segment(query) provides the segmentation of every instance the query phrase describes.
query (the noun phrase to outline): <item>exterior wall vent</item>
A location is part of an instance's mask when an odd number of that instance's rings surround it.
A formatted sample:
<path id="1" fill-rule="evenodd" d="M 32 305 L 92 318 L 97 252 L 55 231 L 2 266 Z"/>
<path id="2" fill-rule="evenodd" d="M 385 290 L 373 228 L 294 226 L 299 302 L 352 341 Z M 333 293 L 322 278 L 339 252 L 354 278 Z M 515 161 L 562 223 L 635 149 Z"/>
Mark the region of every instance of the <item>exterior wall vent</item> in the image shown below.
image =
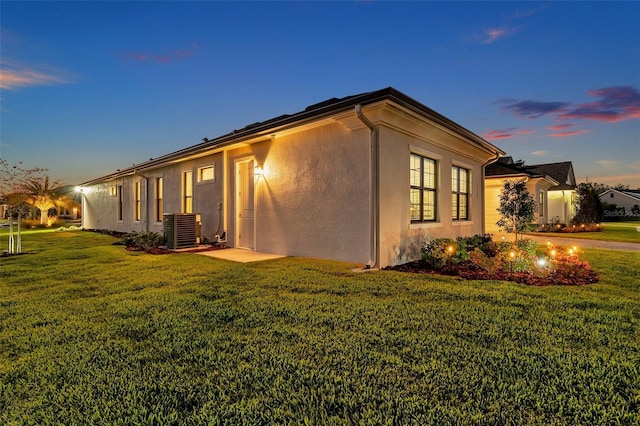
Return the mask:
<path id="1" fill-rule="evenodd" d="M 201 229 L 200 214 L 194 213 L 177 213 L 173 214 L 163 214 L 163 228 L 165 236 L 167 240 L 167 247 L 170 249 L 176 249 L 194 247 L 200 242 L 200 231 Z"/>

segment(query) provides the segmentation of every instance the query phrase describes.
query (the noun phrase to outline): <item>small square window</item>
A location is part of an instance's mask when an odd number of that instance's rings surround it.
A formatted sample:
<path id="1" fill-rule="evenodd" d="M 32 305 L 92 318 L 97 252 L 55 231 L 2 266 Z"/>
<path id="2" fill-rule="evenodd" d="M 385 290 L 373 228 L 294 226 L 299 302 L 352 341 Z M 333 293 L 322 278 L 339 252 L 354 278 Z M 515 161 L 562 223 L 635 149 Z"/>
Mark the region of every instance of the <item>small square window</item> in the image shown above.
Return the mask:
<path id="1" fill-rule="evenodd" d="M 197 181 L 200 182 L 209 181 L 213 181 L 215 178 L 215 169 L 214 165 L 208 165 L 210 166 L 205 166 L 197 168 Z"/>
<path id="2" fill-rule="evenodd" d="M 117 195 L 117 191 L 116 186 L 110 186 L 109 189 L 109 195 L 111 196 L 115 196 Z"/>

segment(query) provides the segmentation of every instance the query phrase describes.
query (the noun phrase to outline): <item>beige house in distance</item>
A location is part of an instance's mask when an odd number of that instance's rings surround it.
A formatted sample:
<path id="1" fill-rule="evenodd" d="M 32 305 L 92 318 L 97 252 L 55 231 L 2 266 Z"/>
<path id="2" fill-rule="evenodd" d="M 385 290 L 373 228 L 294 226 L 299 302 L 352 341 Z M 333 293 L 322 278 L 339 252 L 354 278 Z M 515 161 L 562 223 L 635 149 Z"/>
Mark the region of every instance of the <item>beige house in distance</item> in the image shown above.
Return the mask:
<path id="1" fill-rule="evenodd" d="M 199 232 L 203 240 L 212 241 L 225 234 L 227 246 L 276 254 L 322 258 L 359 263 L 372 268 L 398 264 L 418 258 L 421 245 L 427 238 L 466 236 L 484 232 L 484 166 L 505 153 L 463 127 L 395 89 L 388 88 L 380 90 L 314 104 L 297 113 L 266 120 L 201 143 L 84 183 L 82 228 L 121 231 L 164 231 L 168 214 L 199 213 Z"/>
<path id="2" fill-rule="evenodd" d="M 547 208 L 548 223 L 569 225 L 576 214 L 577 186 L 572 161 L 564 162 L 550 163 L 525 166 L 528 171 L 535 174 L 548 176 L 559 183 L 549 188 Z"/>
<path id="3" fill-rule="evenodd" d="M 534 198 L 537 204 L 537 210 L 535 223 L 540 225 L 549 223 L 549 189 L 558 185 L 557 181 L 548 175 L 536 173 L 529 168 L 524 166 L 522 162 L 514 162 L 512 157 L 503 157 L 496 162 L 487 166 L 485 172 L 485 192 L 486 200 L 485 223 L 485 232 L 492 234 L 504 234 L 495 223 L 501 218 L 498 212 L 500 192 L 506 180 L 525 180 L 527 190 Z"/>

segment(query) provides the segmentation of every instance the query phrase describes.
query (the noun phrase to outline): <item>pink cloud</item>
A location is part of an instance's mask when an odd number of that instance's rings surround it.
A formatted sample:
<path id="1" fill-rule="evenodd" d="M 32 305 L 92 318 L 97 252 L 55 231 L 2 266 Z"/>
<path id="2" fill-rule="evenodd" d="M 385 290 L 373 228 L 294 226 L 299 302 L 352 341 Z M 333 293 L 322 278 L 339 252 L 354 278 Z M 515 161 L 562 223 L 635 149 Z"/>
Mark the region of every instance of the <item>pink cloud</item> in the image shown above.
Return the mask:
<path id="1" fill-rule="evenodd" d="M 640 94 L 635 88 L 628 86 L 618 86 L 591 90 L 587 93 L 592 97 L 599 98 L 597 101 L 580 104 L 564 113 L 560 114 L 557 118 L 564 119 L 586 119 L 609 122 L 616 122 L 631 119 L 640 118 Z"/>
<path id="2" fill-rule="evenodd" d="M 558 125 L 554 125 L 545 127 L 546 129 L 551 130 L 558 131 L 562 131 L 570 128 L 574 126 L 571 124 L 560 124 Z"/>
<path id="3" fill-rule="evenodd" d="M 556 101 L 517 100 L 509 99 L 496 102 L 502 104 L 502 108 L 520 117 L 534 119 L 547 115 L 559 120 L 577 119 L 601 121 L 612 123 L 631 119 L 640 118 L 640 92 L 635 88 L 628 86 L 617 86 L 587 91 L 590 96 L 598 99 L 594 101 L 580 104 L 573 104 L 569 102 Z M 557 126 L 548 128 L 554 130 L 563 130 L 569 127 L 561 127 Z"/>
<path id="4" fill-rule="evenodd" d="M 180 61 L 191 56 L 195 53 L 198 46 L 196 43 L 193 43 L 190 49 L 183 49 L 161 54 L 154 54 L 143 52 L 120 52 L 119 56 L 124 59 L 140 62 L 151 62 L 167 64 Z"/>
<path id="5" fill-rule="evenodd" d="M 575 136 L 588 133 L 591 131 L 587 130 L 583 129 L 584 130 L 579 130 L 564 132 L 559 132 L 550 134 L 549 136 L 560 138 Z"/>
<path id="6" fill-rule="evenodd" d="M 16 62 L 5 60 L 0 61 L 0 89 L 13 90 L 25 87 L 42 86 L 50 85 L 65 84 L 69 82 L 68 78 L 63 76 L 61 72 L 57 71 L 43 70 L 39 70 L 31 66 L 22 64 Z"/>
<path id="7" fill-rule="evenodd" d="M 528 129 L 507 128 L 509 129 L 495 130 L 491 130 L 486 132 L 482 135 L 484 139 L 491 140 L 498 140 L 507 139 L 522 135 L 528 135 L 533 133 L 533 130 Z"/>
<path id="8" fill-rule="evenodd" d="M 495 42 L 498 40 L 518 32 L 517 28 L 500 27 L 496 28 L 492 28 L 484 31 L 483 38 L 482 44 L 490 44 Z"/>

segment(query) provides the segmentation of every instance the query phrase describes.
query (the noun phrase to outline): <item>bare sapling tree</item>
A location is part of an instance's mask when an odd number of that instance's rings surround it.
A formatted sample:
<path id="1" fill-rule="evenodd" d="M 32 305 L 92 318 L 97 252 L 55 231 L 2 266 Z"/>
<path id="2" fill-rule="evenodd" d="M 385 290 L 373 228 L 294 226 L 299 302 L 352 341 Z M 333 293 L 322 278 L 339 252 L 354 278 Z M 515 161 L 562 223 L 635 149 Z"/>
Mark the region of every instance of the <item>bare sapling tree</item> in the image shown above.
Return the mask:
<path id="1" fill-rule="evenodd" d="M 29 169 L 22 168 L 22 161 L 11 165 L 6 159 L 0 158 L 0 204 L 4 204 L 7 206 L 6 213 L 9 224 L 8 254 L 18 254 L 22 252 L 21 229 L 20 222 L 31 210 L 21 186 L 23 184 L 31 179 L 41 177 L 46 171 L 46 169 L 37 168 Z M 17 220 L 17 235 L 14 235 L 14 220 Z"/>
<path id="2" fill-rule="evenodd" d="M 515 234 L 515 240 L 518 241 L 518 235 L 531 230 L 537 208 L 534 198 L 527 189 L 525 180 L 506 180 L 502 188 L 499 197 L 499 204 L 498 211 L 501 217 L 496 223 L 499 227 L 507 232 Z"/>

